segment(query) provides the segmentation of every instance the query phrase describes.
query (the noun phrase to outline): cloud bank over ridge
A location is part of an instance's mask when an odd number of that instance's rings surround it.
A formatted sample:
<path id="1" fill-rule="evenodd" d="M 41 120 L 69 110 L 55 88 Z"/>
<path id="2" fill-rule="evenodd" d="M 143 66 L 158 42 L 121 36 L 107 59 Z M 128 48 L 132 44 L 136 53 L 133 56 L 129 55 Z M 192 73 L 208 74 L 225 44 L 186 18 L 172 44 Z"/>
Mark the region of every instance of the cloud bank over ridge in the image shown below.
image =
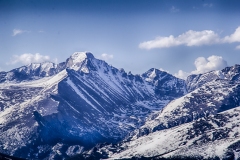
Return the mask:
<path id="1" fill-rule="evenodd" d="M 12 64 L 10 65 L 14 64 L 19 63 L 26 65 L 32 63 L 39 63 L 47 61 L 50 61 L 50 57 L 46 55 L 42 55 L 39 53 L 32 54 L 30 53 L 23 53 L 25 54 L 17 55 L 13 55 L 11 61 L 9 62 L 6 63 L 8 64 Z"/>
<path id="2" fill-rule="evenodd" d="M 196 69 L 192 71 L 189 73 L 182 70 L 180 70 L 176 73 L 173 75 L 175 76 L 182 79 L 186 79 L 190 74 L 199 74 L 208 72 L 214 70 L 220 70 L 228 66 L 227 61 L 222 58 L 224 57 L 213 55 L 207 58 L 203 57 L 199 57 L 195 60 L 194 64 Z"/>

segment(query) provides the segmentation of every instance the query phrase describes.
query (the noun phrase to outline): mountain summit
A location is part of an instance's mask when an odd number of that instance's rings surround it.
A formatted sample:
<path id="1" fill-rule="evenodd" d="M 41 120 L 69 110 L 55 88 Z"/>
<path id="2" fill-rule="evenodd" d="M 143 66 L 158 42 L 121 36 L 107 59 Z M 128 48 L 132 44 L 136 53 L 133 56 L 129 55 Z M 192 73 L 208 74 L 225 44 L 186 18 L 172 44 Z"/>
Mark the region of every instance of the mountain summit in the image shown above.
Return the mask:
<path id="1" fill-rule="evenodd" d="M 91 61 L 92 60 L 95 58 L 92 53 L 88 52 L 76 52 L 71 56 L 69 56 L 71 57 L 67 59 L 66 63 L 66 67 L 71 68 L 69 69 L 73 69 L 77 71 L 81 71 L 80 70 L 86 73 L 89 73 L 89 68 L 87 67 L 91 67 L 92 69 L 92 65 L 93 65 Z"/>

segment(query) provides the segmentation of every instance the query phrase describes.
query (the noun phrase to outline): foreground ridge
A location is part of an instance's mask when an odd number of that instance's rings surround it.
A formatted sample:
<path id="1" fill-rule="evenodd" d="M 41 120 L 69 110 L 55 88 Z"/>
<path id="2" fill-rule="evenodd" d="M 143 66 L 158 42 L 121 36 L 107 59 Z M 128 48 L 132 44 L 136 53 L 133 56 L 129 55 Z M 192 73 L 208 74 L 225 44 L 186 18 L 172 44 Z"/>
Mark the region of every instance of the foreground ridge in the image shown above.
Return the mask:
<path id="1" fill-rule="evenodd" d="M 211 116 L 205 118 L 201 118 L 192 122 L 180 125 L 176 127 L 160 131 L 157 131 L 146 136 L 141 137 L 127 142 L 120 143 L 116 145 L 106 145 L 98 148 L 85 155 L 85 157 L 92 157 L 97 155 L 96 153 L 101 153 L 103 154 L 98 156 L 102 158 L 119 159 L 130 159 L 133 157 L 141 159 L 210 159 L 235 159 L 239 158 L 239 148 L 240 140 L 239 133 L 240 129 L 238 125 L 239 121 L 240 107 L 236 107 L 236 108 Z"/>

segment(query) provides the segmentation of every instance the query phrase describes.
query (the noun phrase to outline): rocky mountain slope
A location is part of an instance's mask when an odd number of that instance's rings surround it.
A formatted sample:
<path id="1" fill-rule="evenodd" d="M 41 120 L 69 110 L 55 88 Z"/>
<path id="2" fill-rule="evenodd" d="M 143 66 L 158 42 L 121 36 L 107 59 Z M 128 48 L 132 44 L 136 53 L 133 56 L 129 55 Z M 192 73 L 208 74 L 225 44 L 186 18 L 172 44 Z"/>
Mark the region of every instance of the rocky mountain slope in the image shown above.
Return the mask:
<path id="1" fill-rule="evenodd" d="M 213 71 L 199 75 L 193 75 L 189 76 L 186 82 L 187 89 L 189 93 L 168 103 L 164 108 L 156 112 L 148 117 L 144 125 L 134 131 L 122 142 L 115 145 L 107 145 L 85 153 L 86 157 L 94 155 L 99 152 L 101 156 L 116 158 L 146 157 L 163 158 L 184 158 L 213 159 L 217 158 L 230 159 L 237 159 L 239 150 L 238 146 L 239 142 L 238 131 L 239 109 L 240 99 L 239 95 L 240 91 L 239 80 L 239 65 L 225 68 L 221 71 Z"/>
<path id="2" fill-rule="evenodd" d="M 161 110 L 154 114 L 153 116 L 149 117 L 145 124 L 141 126 L 139 130 L 135 131 L 138 137 L 147 134 L 151 132 L 155 132 L 157 130 L 161 130 L 177 126 L 181 124 L 190 122 L 198 119 L 202 117 L 206 117 L 210 115 L 214 115 L 220 112 L 239 106 L 240 102 L 240 83 L 233 83 L 230 81 L 222 80 L 218 80 L 207 83 L 201 87 L 179 98 L 172 101 L 168 104 Z"/>
<path id="3" fill-rule="evenodd" d="M 165 72 L 156 69 L 152 69 L 141 75 L 134 75 L 123 70 L 112 67 L 105 62 L 97 59 L 91 53 L 85 52 L 76 52 L 64 62 L 59 64 L 48 63 L 36 64 L 32 64 L 15 69 L 8 72 L 0 72 L 0 142 L 0 152 L 6 154 L 22 158 L 45 159 L 43 158 L 56 159 L 60 159 L 70 157 L 92 147 L 98 143 L 108 142 L 113 143 L 119 142 L 123 139 L 132 131 L 138 128 L 144 124 L 148 116 L 161 109 L 169 102 L 186 94 L 186 90 L 185 81 L 177 78 Z"/>
<path id="4" fill-rule="evenodd" d="M 140 75 L 134 75 L 130 72 L 126 73 L 123 69 L 118 69 L 109 65 L 104 61 L 97 59 L 90 52 L 76 52 L 64 62 L 57 64 L 49 62 L 38 64 L 32 64 L 15 69 L 8 72 L 0 72 L 0 153 L 26 159 L 44 159 L 85 158 L 94 159 L 105 158 L 114 159 L 147 157 L 156 159 L 167 158 L 176 158 L 221 159 L 239 159 L 239 138 L 240 90 L 240 64 L 220 70 L 197 75 L 190 75 L 186 81 L 177 78 L 166 72 L 153 68 Z"/>
<path id="5" fill-rule="evenodd" d="M 34 64 L 30 64 L 26 66 L 23 66 L 19 68 L 14 69 L 8 72 L 0 72 L 0 83 L 7 82 L 19 82 L 24 81 L 35 80 L 41 78 L 52 76 L 58 73 L 64 69 L 65 68 L 65 63 L 55 64 L 51 62 L 43 62 L 45 63 Z"/>
<path id="6" fill-rule="evenodd" d="M 181 124 L 190 122 L 198 119 L 202 117 L 206 117 L 210 115 L 214 115 L 220 112 L 239 106 L 240 102 L 240 84 L 238 79 L 240 66 L 236 64 L 235 66 L 226 68 L 221 71 L 212 71 L 204 74 L 196 75 L 190 75 L 187 80 L 186 83 L 189 93 L 179 98 L 172 101 L 168 104 L 161 110 L 157 112 L 149 117 L 145 124 L 135 131 L 132 135 L 139 137 L 148 134 L 157 130 L 161 130 L 177 126 Z"/>
<path id="7" fill-rule="evenodd" d="M 109 145 L 105 146 L 98 150 L 98 152 L 107 155 L 112 159 L 119 159 L 137 157 L 154 157 L 154 159 L 167 158 L 174 158 L 178 157 L 179 159 L 188 157 L 202 159 L 238 159 L 240 156 L 240 134 L 239 136 L 240 130 L 239 124 L 240 120 L 240 107 L 236 107 L 236 108 L 225 111 L 215 115 L 204 118 L 201 118 L 195 121 L 177 126 L 169 129 L 158 131 L 142 137 L 134 139 L 128 142 L 117 144 L 119 145 Z"/>
<path id="8" fill-rule="evenodd" d="M 191 75 L 187 77 L 186 83 L 188 92 L 190 92 L 200 87 L 206 83 L 220 79 L 225 80 L 227 80 L 233 82 L 238 82 L 240 78 L 240 65 L 236 65 L 238 64 L 235 65 L 231 67 L 227 67 L 224 69 L 223 70 L 211 71 L 207 73 L 195 75 Z"/>

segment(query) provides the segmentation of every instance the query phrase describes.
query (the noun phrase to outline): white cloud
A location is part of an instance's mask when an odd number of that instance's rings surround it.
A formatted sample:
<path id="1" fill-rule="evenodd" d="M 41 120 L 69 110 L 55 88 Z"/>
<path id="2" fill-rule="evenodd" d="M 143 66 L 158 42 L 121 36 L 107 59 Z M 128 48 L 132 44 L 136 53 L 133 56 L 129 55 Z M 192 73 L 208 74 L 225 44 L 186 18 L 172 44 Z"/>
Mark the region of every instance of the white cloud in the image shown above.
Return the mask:
<path id="1" fill-rule="evenodd" d="M 178 73 L 175 73 L 174 76 L 182 79 L 187 79 L 187 77 L 191 74 L 183 71 L 184 70 L 179 70 Z"/>
<path id="2" fill-rule="evenodd" d="M 113 59 L 113 55 L 104 53 L 101 55 L 101 58 L 104 60 L 108 60 Z"/>
<path id="3" fill-rule="evenodd" d="M 235 31 L 234 33 L 229 36 L 226 36 L 223 40 L 223 42 L 231 43 L 236 42 L 240 42 L 240 25 Z"/>
<path id="4" fill-rule="evenodd" d="M 225 43 L 229 43 L 240 42 L 240 25 L 235 31 L 234 33 L 229 36 L 223 37 L 225 38 L 220 38 L 218 34 L 211 30 L 196 31 L 190 30 L 186 32 L 175 37 L 172 35 L 171 35 L 167 37 L 158 37 L 153 40 L 143 42 L 139 44 L 139 48 L 148 50 L 156 48 L 165 48 L 177 46 L 181 45 L 190 46 L 197 46 L 208 45 Z"/>
<path id="5" fill-rule="evenodd" d="M 196 70 L 191 72 L 193 74 L 198 74 L 203 73 L 214 70 L 220 70 L 228 66 L 226 61 L 220 56 L 213 55 L 207 58 L 201 57 L 199 57 L 197 58 L 194 63 L 196 68 Z"/>
<path id="6" fill-rule="evenodd" d="M 199 74 L 208 72 L 214 70 L 220 70 L 228 66 L 226 61 L 220 56 L 213 55 L 207 58 L 203 57 L 199 57 L 195 60 L 194 65 L 195 63 L 196 70 L 192 71 L 189 73 L 182 70 L 179 70 L 178 73 L 176 73 L 173 75 L 179 78 L 184 79 L 185 79 L 191 74 Z"/>
<path id="7" fill-rule="evenodd" d="M 49 56 L 45 56 L 38 53 L 34 54 L 29 53 L 25 53 L 21 55 L 14 55 L 11 61 L 6 64 L 12 64 L 21 63 L 25 65 L 32 63 L 39 63 L 47 61 L 51 60 L 50 59 L 50 57 Z"/>
<path id="8" fill-rule="evenodd" d="M 236 48 L 234 49 L 240 50 L 240 45 L 236 46 Z"/>
<path id="9" fill-rule="evenodd" d="M 12 36 L 14 36 L 22 34 L 27 32 L 28 33 L 31 31 L 22 30 L 18 29 L 14 29 L 13 32 Z"/>
<path id="10" fill-rule="evenodd" d="M 179 9 L 174 6 L 173 5 L 170 9 L 170 12 L 175 13 L 181 11 Z"/>
<path id="11" fill-rule="evenodd" d="M 213 31 L 209 30 L 199 31 L 197 31 L 190 30 L 186 32 L 176 37 L 175 38 L 172 34 L 168 37 L 158 37 L 154 40 L 143 42 L 139 44 L 139 48 L 144 49 L 164 48 L 165 48 L 182 45 L 191 46 L 195 46 L 208 45 L 219 42 L 219 38 L 217 34 Z"/>

